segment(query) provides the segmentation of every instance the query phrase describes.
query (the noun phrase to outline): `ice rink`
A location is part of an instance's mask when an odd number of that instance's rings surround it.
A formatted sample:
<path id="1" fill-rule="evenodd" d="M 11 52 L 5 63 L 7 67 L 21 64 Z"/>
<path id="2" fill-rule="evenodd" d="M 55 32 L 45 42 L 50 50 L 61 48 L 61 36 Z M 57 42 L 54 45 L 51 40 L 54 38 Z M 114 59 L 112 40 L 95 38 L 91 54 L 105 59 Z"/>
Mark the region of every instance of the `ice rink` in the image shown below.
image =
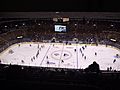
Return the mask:
<path id="1" fill-rule="evenodd" d="M 0 62 L 4 64 L 13 64 L 29 66 L 47 67 L 67 68 L 81 69 L 85 69 L 86 68 L 95 61 L 100 65 L 100 69 L 103 70 L 108 70 L 106 69 L 112 67 L 112 70 L 120 70 L 120 50 L 114 47 L 109 46 L 101 45 L 96 46 L 92 44 L 75 44 L 67 45 L 64 43 L 50 43 L 30 42 L 25 42 L 23 43 L 15 44 L 11 46 L 5 50 L 1 53 L 0 54 Z M 118 56 L 115 55 L 117 54 Z"/>

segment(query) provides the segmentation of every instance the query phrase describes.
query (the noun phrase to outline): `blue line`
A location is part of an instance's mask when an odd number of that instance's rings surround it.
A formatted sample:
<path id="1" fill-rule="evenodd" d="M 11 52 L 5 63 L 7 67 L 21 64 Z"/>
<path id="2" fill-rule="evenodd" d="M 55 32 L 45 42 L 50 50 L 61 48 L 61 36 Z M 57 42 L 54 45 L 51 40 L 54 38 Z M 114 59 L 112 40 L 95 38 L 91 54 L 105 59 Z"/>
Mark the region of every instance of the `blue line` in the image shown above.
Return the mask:
<path id="1" fill-rule="evenodd" d="M 79 44 L 76 44 L 76 51 L 77 55 L 76 53 L 77 61 L 77 70 L 78 68 L 78 46 L 77 45 Z"/>
<path id="2" fill-rule="evenodd" d="M 60 58 L 61 59 L 63 51 L 64 45 L 64 43 L 62 49 L 62 50 Z"/>
<path id="3" fill-rule="evenodd" d="M 62 57 L 63 50 L 64 46 L 64 42 L 63 45 L 60 58 L 58 66 L 60 66 L 60 61 Z"/>
<path id="4" fill-rule="evenodd" d="M 41 66 L 43 62 L 50 48 L 52 44 L 51 43 L 46 53 L 43 58 L 43 59 L 40 64 Z"/>

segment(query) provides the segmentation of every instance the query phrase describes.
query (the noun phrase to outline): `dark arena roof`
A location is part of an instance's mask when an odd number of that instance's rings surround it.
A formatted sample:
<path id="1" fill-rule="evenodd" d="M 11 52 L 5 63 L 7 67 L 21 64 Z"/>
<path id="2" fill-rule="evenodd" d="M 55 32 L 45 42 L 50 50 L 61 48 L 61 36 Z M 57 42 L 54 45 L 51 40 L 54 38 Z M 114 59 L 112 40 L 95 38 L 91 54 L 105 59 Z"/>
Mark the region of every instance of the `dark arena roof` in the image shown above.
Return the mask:
<path id="1" fill-rule="evenodd" d="M 28 0 L 30 1 L 26 0 L 19 0 L 15 1 L 11 0 L 1 0 L 0 5 L 0 11 L 6 12 L 7 11 L 11 12 L 14 11 L 14 12 L 16 11 L 21 12 L 21 11 L 25 12 L 23 11 L 31 12 L 42 11 L 40 12 L 52 11 L 56 12 L 57 11 L 61 12 L 65 11 L 65 12 L 67 11 L 74 12 L 78 11 L 83 12 L 92 12 L 90 11 L 95 12 L 119 12 L 120 10 L 119 1 L 113 0 L 108 0 L 110 1 L 106 0 L 68 0 L 70 1 L 64 0 Z"/>
<path id="2" fill-rule="evenodd" d="M 90 18 L 103 19 L 120 19 L 120 13 L 118 12 L 1 12 L 0 14 L 0 18 L 65 18 L 63 17 L 72 18 L 85 18 L 92 19 Z"/>

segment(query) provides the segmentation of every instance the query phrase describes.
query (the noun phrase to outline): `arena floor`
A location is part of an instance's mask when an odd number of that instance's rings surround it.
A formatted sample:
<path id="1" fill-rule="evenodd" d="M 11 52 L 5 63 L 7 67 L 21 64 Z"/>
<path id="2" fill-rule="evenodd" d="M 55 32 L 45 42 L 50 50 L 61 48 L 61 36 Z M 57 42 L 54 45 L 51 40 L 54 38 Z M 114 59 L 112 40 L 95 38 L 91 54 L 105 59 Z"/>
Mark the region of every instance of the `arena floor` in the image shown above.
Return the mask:
<path id="1" fill-rule="evenodd" d="M 6 64 L 13 64 L 29 66 L 47 67 L 67 68 L 81 69 L 85 69 L 86 68 L 95 61 L 100 65 L 100 69 L 103 70 L 108 70 L 106 69 L 112 67 L 112 70 L 120 70 L 120 50 L 114 47 L 102 45 L 98 45 L 98 46 L 91 44 L 73 44 L 69 45 L 64 43 L 49 43 L 31 42 L 25 42 L 23 43 L 15 44 L 11 46 L 1 53 L 0 54 L 0 59 L 1 63 Z M 115 55 L 118 54 L 117 56 Z"/>

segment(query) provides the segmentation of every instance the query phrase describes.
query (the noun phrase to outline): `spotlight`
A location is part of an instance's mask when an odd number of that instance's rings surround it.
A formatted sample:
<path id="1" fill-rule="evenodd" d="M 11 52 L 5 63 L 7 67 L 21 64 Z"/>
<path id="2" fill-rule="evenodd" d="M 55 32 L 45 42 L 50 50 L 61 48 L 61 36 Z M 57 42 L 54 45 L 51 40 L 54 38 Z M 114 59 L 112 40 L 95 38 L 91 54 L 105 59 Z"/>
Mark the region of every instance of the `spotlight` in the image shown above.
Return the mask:
<path id="1" fill-rule="evenodd" d="M 8 26 L 5 25 L 4 27 L 6 28 Z"/>

